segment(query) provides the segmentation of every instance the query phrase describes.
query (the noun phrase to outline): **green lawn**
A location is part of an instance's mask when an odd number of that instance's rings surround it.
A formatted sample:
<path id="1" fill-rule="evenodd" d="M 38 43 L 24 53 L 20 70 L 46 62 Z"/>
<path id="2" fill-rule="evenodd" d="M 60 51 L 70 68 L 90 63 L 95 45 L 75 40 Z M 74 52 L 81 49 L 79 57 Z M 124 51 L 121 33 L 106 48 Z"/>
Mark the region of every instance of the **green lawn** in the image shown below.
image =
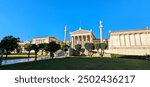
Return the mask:
<path id="1" fill-rule="evenodd" d="M 13 70 L 150 70 L 150 61 L 139 59 L 132 59 L 110 58 L 87 58 L 83 57 L 85 58 L 79 57 L 70 57 L 66 58 L 50 60 L 44 60 L 35 62 L 31 62 L 18 64 L 2 66 L 1 65 L 0 69 Z"/>

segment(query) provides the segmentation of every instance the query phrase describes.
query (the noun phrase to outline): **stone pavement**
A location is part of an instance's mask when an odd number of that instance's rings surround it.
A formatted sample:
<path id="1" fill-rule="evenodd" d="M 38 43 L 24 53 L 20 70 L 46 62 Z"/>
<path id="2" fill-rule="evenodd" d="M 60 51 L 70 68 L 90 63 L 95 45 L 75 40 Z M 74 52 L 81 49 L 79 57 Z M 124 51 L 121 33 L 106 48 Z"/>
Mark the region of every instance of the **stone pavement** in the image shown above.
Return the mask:
<path id="1" fill-rule="evenodd" d="M 2 61 L 2 65 L 6 65 L 20 63 L 30 62 L 34 61 L 35 58 L 26 58 L 22 59 L 16 59 L 4 60 Z M 37 58 L 37 61 L 42 60 L 46 60 L 51 58 L 48 56 L 47 57 L 43 57 Z M 65 58 L 62 56 L 58 56 L 60 57 L 56 57 L 53 59 L 58 58 Z"/>

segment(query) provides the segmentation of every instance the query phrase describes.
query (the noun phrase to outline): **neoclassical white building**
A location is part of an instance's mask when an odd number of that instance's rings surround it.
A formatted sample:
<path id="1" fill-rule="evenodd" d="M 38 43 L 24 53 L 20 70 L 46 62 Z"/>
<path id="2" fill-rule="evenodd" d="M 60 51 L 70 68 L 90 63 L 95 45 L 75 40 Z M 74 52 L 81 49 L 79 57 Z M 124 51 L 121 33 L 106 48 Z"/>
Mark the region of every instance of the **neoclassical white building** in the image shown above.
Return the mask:
<path id="1" fill-rule="evenodd" d="M 49 43 L 53 41 L 57 43 L 61 43 L 62 42 L 55 37 L 52 37 L 48 36 L 50 37 L 45 37 L 33 38 L 32 40 L 32 44 L 38 44 L 45 43 Z"/>
<path id="2" fill-rule="evenodd" d="M 108 47 L 107 53 L 112 54 L 130 55 L 150 55 L 150 30 L 149 28 L 145 28 L 143 29 L 127 30 L 121 31 L 117 31 L 109 32 L 109 36 L 108 43 L 109 49 Z M 80 28 L 79 29 L 75 31 L 70 33 L 71 35 L 71 47 L 74 48 L 75 48 L 75 45 L 80 44 L 82 45 L 82 48 L 85 48 L 84 45 L 89 42 L 93 43 L 97 42 L 101 42 L 100 40 L 96 39 L 96 38 L 93 33 L 92 30 L 87 30 Z M 107 39 L 103 39 L 103 43 L 105 40 Z"/>
<path id="3" fill-rule="evenodd" d="M 82 45 L 82 48 L 86 48 L 84 47 L 85 43 L 91 42 L 95 42 L 93 41 L 97 39 L 96 38 L 93 33 L 92 30 L 87 30 L 83 29 L 80 27 L 79 29 L 75 31 L 70 33 L 71 35 L 71 47 L 74 48 L 75 48 L 75 45 L 80 44 Z"/>
<path id="4" fill-rule="evenodd" d="M 71 43 L 71 47 L 74 48 L 75 48 L 75 45 L 80 44 L 82 45 L 82 48 L 86 48 L 84 47 L 85 43 L 94 43 L 98 42 L 103 43 L 103 40 L 106 41 L 106 39 L 103 39 L 103 34 L 102 29 L 103 31 L 103 24 L 102 26 L 103 22 L 101 20 L 100 23 L 100 27 L 99 25 L 100 31 L 100 39 L 96 39 L 96 38 L 93 32 L 92 33 L 92 28 L 91 30 L 87 30 L 83 29 L 80 27 L 78 27 L 80 28 L 75 31 L 70 33 Z M 66 28 L 65 26 L 65 30 L 66 32 Z"/>
<path id="5" fill-rule="evenodd" d="M 110 32 L 109 45 L 109 52 L 113 54 L 117 54 L 132 55 L 150 55 L 150 29 L 146 28 L 145 29 L 141 29 L 131 30 L 120 31 Z"/>
<path id="6" fill-rule="evenodd" d="M 48 36 L 49 37 L 45 37 L 33 38 L 32 41 L 26 41 L 17 43 L 20 45 L 22 53 L 27 53 L 29 52 L 25 50 L 24 46 L 27 44 L 36 44 L 49 43 L 53 41 L 59 44 L 63 41 L 58 40 L 56 37 L 52 37 Z M 30 52 L 35 52 L 33 50 Z"/>
<path id="7" fill-rule="evenodd" d="M 25 42 L 19 42 L 18 45 L 20 45 L 22 53 L 27 53 L 27 52 L 24 47 L 26 44 L 30 44 L 32 42 L 28 41 L 23 41 Z"/>

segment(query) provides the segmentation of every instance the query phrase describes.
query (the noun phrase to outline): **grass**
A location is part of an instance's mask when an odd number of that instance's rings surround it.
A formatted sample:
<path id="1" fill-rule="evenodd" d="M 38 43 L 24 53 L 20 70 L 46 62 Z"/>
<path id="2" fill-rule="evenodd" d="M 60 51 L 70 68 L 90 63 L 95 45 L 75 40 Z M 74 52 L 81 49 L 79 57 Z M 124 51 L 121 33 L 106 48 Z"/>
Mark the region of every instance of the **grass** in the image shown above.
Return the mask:
<path id="1" fill-rule="evenodd" d="M 11 65 L 1 66 L 0 69 L 11 70 L 150 70 L 150 61 L 138 59 L 132 59 L 116 58 L 95 58 L 79 57 L 68 57 L 66 58 L 50 60 L 44 60 L 33 62 L 23 63 Z"/>

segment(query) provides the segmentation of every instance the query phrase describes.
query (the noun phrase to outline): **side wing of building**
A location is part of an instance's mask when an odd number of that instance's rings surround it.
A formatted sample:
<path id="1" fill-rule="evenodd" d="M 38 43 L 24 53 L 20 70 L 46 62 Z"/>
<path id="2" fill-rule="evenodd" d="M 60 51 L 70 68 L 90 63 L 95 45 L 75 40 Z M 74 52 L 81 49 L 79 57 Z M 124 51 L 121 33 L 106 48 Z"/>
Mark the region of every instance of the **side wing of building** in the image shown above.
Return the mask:
<path id="1" fill-rule="evenodd" d="M 61 43 L 61 41 L 54 37 L 43 37 L 39 38 L 33 38 L 32 43 L 33 44 L 38 44 L 45 43 L 49 43 L 53 41 L 57 43 Z"/>
<path id="2" fill-rule="evenodd" d="M 139 29 L 141 30 L 136 30 L 122 31 L 114 32 L 110 32 L 109 45 L 109 49 L 110 53 L 115 54 L 131 55 L 150 55 L 150 29 Z"/>

